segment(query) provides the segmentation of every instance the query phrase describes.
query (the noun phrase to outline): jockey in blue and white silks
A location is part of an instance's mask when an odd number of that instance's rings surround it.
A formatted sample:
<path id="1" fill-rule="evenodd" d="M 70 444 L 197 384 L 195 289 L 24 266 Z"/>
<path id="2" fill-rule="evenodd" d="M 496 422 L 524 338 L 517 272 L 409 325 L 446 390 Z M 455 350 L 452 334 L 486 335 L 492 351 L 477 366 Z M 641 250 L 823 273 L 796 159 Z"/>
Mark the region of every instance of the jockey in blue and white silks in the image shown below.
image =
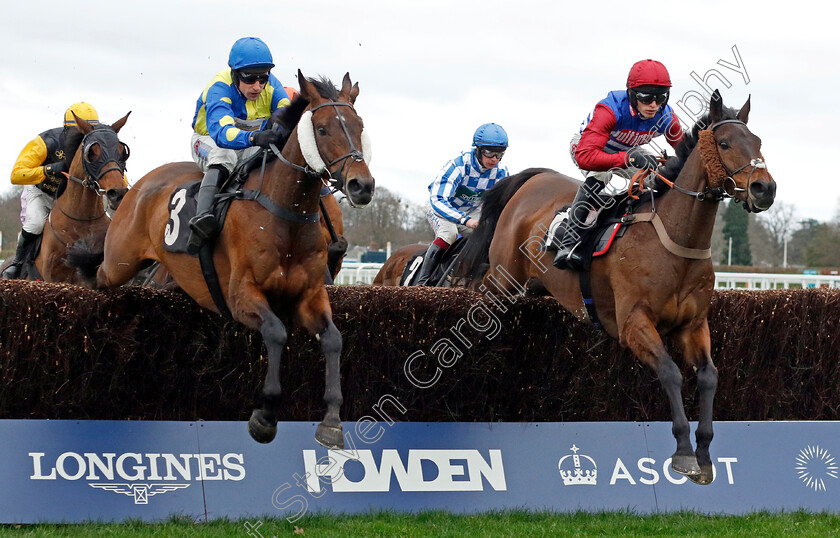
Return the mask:
<path id="1" fill-rule="evenodd" d="M 461 225 L 465 224 L 469 214 L 476 208 L 480 209 L 480 204 L 485 192 L 495 184 L 497 180 L 507 177 L 508 171 L 506 167 L 500 164 L 488 169 L 481 166 L 476 155 L 477 149 L 471 149 L 462 153 L 446 164 L 439 175 L 429 186 L 431 208 L 438 217 Z M 450 244 L 455 240 L 458 234 L 446 238 Z"/>
<path id="2" fill-rule="evenodd" d="M 435 233 L 435 239 L 428 249 L 416 281 L 416 285 L 426 285 L 440 261 L 445 251 L 457 238 L 458 234 L 468 235 L 478 225 L 481 203 L 484 193 L 498 181 L 508 176 L 508 170 L 500 162 L 508 146 L 508 136 L 502 127 L 493 123 L 480 125 L 473 136 L 473 149 L 463 152 L 445 165 L 438 176 L 429 186 L 430 204 L 427 210 L 427 218 Z"/>

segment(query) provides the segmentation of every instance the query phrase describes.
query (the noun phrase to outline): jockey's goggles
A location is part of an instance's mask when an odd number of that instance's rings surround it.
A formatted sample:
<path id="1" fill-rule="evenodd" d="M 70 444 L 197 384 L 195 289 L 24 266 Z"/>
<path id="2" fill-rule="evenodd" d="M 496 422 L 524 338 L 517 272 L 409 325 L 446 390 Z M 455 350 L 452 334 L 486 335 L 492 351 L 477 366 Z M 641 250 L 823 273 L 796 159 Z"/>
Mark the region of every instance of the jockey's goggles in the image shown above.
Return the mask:
<path id="1" fill-rule="evenodd" d="M 266 73 L 239 73 L 239 80 L 244 83 L 249 85 L 258 82 L 261 84 L 267 84 L 269 77 L 269 73 L 265 72 Z"/>
<path id="2" fill-rule="evenodd" d="M 653 103 L 654 101 L 658 104 L 664 104 L 667 100 L 669 96 L 669 92 L 655 93 L 651 93 L 639 92 L 635 92 L 635 97 L 637 101 L 647 105 Z"/>
<path id="3" fill-rule="evenodd" d="M 481 154 L 489 158 L 494 158 L 502 159 L 505 152 L 505 148 L 493 147 L 481 147 L 480 150 Z"/>

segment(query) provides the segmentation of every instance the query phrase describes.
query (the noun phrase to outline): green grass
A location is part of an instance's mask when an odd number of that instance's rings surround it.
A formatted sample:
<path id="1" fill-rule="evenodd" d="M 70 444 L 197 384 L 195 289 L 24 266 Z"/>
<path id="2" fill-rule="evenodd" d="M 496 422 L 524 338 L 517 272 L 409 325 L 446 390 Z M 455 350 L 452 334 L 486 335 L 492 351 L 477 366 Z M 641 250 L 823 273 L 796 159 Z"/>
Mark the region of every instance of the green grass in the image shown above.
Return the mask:
<path id="1" fill-rule="evenodd" d="M 596 514 L 578 513 L 563 514 L 542 512 L 510 511 L 473 515 L 456 515 L 435 511 L 411 515 L 386 512 L 348 516 L 317 515 L 307 516 L 294 523 L 281 519 L 265 519 L 250 536 L 269 538 L 276 536 L 341 537 L 401 537 L 524 536 L 528 537 L 551 536 L 744 536 L 840 536 L 840 514 L 798 512 L 782 513 L 760 512 L 743 516 L 709 516 L 691 512 L 685 512 L 663 515 L 640 515 L 629 512 L 613 512 Z M 230 521 L 221 520 L 208 523 L 174 520 L 159 524 L 132 522 L 122 524 L 46 525 L 0 525 L 0 536 L 65 537 L 133 536 L 176 537 L 249 537 L 245 523 L 256 524 L 260 522 L 255 518 L 250 520 Z"/>

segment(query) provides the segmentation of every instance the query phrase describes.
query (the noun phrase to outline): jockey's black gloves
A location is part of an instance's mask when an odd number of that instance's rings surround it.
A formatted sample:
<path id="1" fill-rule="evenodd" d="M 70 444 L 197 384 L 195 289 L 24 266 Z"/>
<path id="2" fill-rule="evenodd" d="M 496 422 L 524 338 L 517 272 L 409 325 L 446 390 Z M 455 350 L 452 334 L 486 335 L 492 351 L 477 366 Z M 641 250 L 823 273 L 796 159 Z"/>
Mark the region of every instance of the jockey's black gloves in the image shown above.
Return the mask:
<path id="1" fill-rule="evenodd" d="M 650 169 L 652 170 L 657 168 L 659 164 L 656 156 L 647 152 L 639 147 L 635 147 L 627 152 L 627 163 L 632 166 L 641 169 Z"/>
<path id="2" fill-rule="evenodd" d="M 49 178 L 55 178 L 60 177 L 60 174 L 66 170 L 66 165 L 63 160 L 43 166 L 45 175 Z"/>
<path id="3" fill-rule="evenodd" d="M 254 146 L 258 146 L 264 148 L 268 148 L 272 144 L 276 145 L 280 139 L 280 135 L 273 131 L 264 130 L 256 132 L 251 135 L 251 144 Z"/>

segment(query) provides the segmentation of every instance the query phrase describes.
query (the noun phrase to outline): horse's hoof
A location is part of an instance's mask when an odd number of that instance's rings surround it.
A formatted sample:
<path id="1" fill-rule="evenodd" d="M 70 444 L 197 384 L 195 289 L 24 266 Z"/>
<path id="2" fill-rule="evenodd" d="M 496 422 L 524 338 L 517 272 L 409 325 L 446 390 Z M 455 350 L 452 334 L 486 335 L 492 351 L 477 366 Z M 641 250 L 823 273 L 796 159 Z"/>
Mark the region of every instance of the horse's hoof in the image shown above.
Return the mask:
<path id="1" fill-rule="evenodd" d="M 321 445 L 329 449 L 344 449 L 343 430 L 340 424 L 336 427 L 327 426 L 323 422 L 318 425 L 315 436 L 315 440 Z"/>
<path id="2" fill-rule="evenodd" d="M 260 443 L 269 443 L 275 438 L 277 430 L 276 424 L 270 424 L 266 422 L 260 409 L 254 409 L 248 423 L 248 427 L 249 433 L 254 440 Z"/>
<path id="3" fill-rule="evenodd" d="M 712 483 L 714 479 L 714 474 L 713 469 L 711 464 L 705 464 L 700 466 L 701 472 L 699 475 L 689 475 L 688 478 L 695 483 L 702 485 L 707 485 Z"/>
<path id="4" fill-rule="evenodd" d="M 701 474 L 701 470 L 694 455 L 675 455 L 672 456 L 671 469 L 676 472 L 691 477 L 697 476 Z"/>

